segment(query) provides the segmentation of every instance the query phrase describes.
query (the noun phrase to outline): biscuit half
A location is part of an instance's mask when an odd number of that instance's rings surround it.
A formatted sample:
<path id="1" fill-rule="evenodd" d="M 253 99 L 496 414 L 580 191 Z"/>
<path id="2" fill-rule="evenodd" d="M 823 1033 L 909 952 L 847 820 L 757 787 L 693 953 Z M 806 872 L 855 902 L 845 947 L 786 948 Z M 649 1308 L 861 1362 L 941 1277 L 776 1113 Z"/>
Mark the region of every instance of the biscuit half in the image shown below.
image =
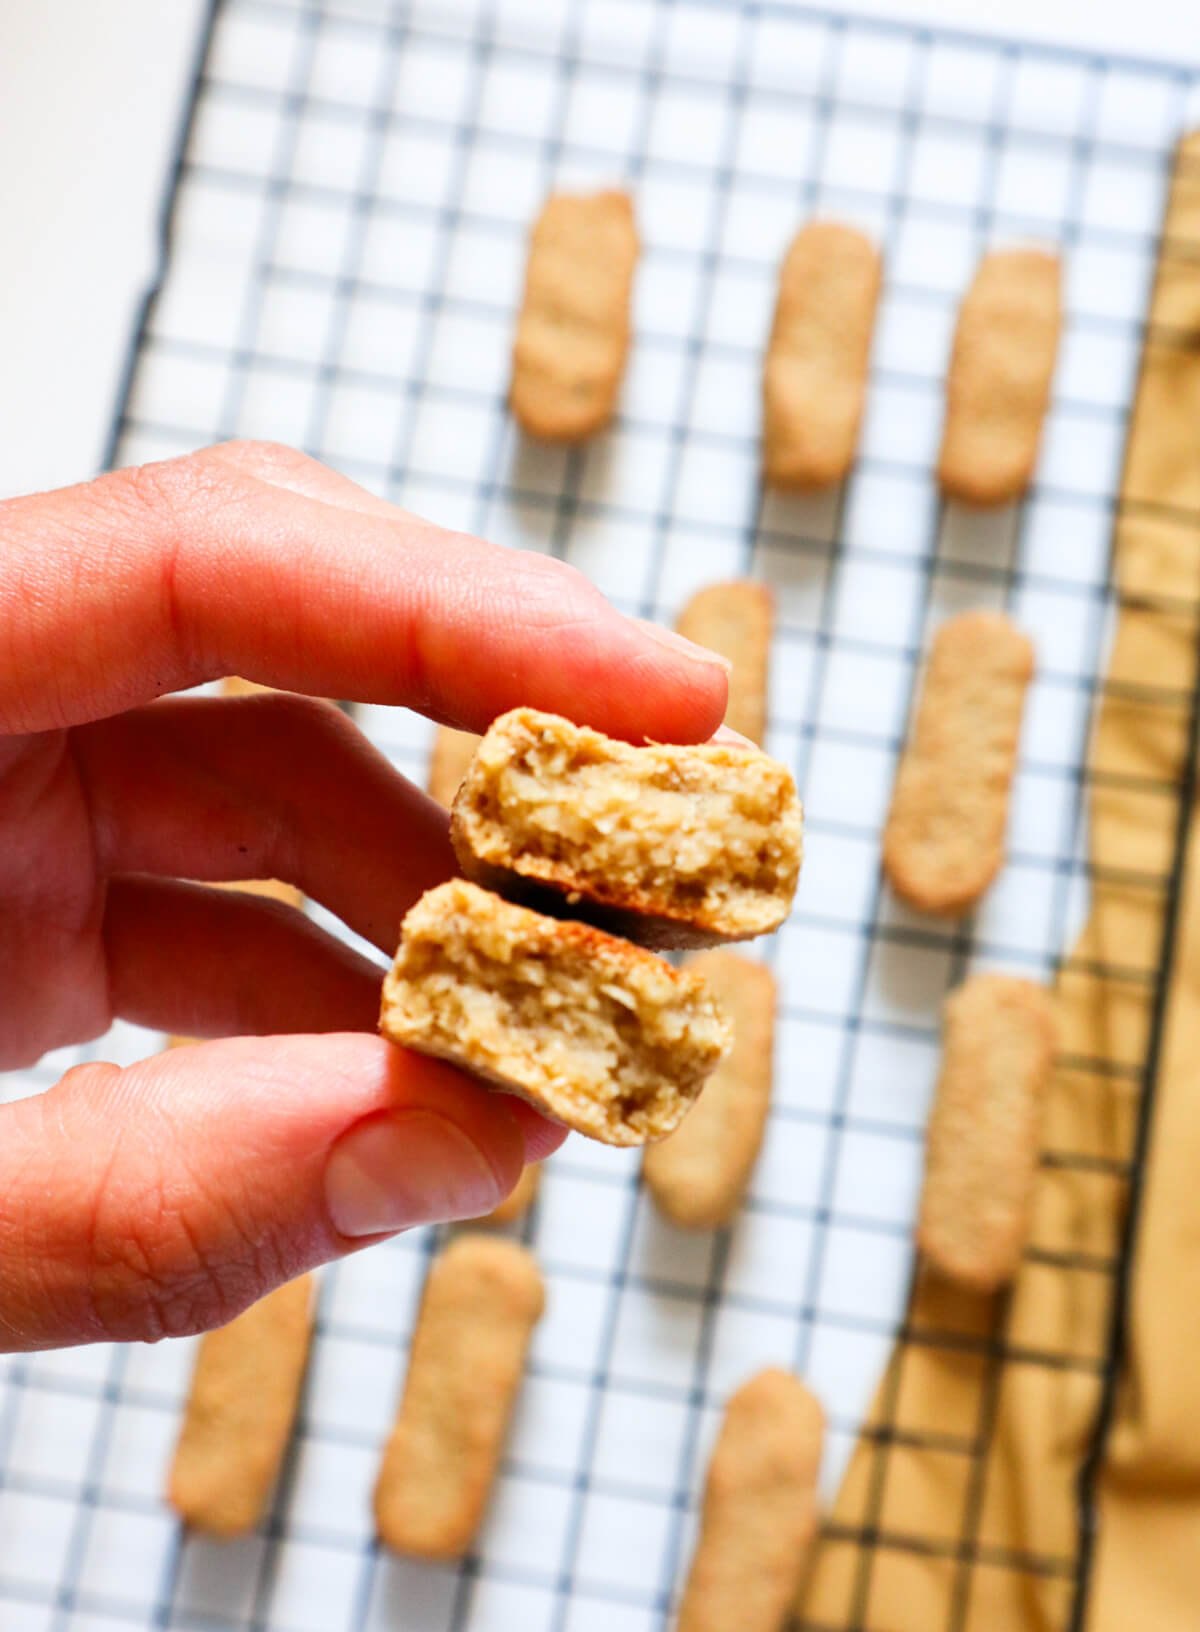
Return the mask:
<path id="1" fill-rule="evenodd" d="M 446 1059 L 527 1100 L 554 1118 L 603 1143 L 628 1146 L 663 1137 L 676 1126 L 730 1045 L 729 1024 L 698 973 L 676 970 L 653 954 L 579 923 L 546 917 L 455 879 L 426 893 L 404 919 L 401 943 L 383 988 L 380 1029 L 392 1042 Z"/>
<path id="2" fill-rule="evenodd" d="M 757 750 L 721 744 L 632 746 L 555 716 L 522 707 L 499 717 L 487 732 L 455 800 L 450 832 L 459 863 L 468 878 L 551 911 L 568 911 L 649 947 L 699 947 L 751 938 L 777 929 L 791 908 L 802 856 L 802 815 L 792 775 L 785 767 Z"/>
<path id="3" fill-rule="evenodd" d="M 899 767 L 883 839 L 883 866 L 896 893 L 921 911 L 949 915 L 963 912 L 983 893 L 1003 863 L 1010 788 L 1014 772 L 1026 691 L 1033 672 L 1033 646 L 1005 615 L 973 610 L 946 621 L 934 637 L 914 722 Z"/>
<path id="4" fill-rule="evenodd" d="M 601 429 L 613 416 L 629 346 L 632 279 L 639 249 L 631 199 L 623 192 L 607 191 L 589 195 L 555 194 L 548 199 L 531 233 L 522 306 L 514 342 L 510 405 L 521 426 L 532 435 L 555 440 L 579 440 Z"/>
<path id="5" fill-rule="evenodd" d="M 944 1005 L 942 1066 L 927 1132 L 925 1171 L 917 1234 L 918 1246 L 943 1275 L 974 1288 L 988 1291 L 1010 1280 L 1018 1269 L 1025 1238 L 1037 1161 L 1042 1107 L 1055 1059 L 1056 1027 L 1051 996 L 1042 986 L 1020 979 L 987 973 L 973 977 L 951 994 Z"/>

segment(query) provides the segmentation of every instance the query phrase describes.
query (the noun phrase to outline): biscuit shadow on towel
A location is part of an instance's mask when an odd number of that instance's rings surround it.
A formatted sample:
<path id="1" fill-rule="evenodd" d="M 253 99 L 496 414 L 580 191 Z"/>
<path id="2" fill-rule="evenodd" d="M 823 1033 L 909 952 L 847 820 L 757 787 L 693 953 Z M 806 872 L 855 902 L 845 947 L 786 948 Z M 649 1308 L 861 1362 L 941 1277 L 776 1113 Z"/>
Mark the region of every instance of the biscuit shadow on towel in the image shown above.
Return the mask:
<path id="1" fill-rule="evenodd" d="M 574 443 L 548 441 L 531 436 L 513 423 L 507 439 L 507 462 L 498 473 L 499 485 L 492 507 L 493 518 L 482 530 L 505 541 L 543 552 L 562 553 L 574 540 L 586 518 L 578 513 L 577 504 L 606 500 L 611 486 L 615 456 L 611 450 L 612 432 L 607 430 L 588 440 Z M 573 547 L 569 558 L 587 572 L 586 563 L 576 560 Z"/>
<path id="2" fill-rule="evenodd" d="M 936 586 L 935 613 L 938 619 L 984 605 L 1000 610 L 1004 604 L 1003 575 L 1015 571 L 1019 563 L 1021 516 L 1019 505 L 1007 504 L 983 510 L 950 500 L 945 504 L 937 547 L 937 561 L 964 566 L 966 572 L 940 575 Z"/>
<path id="3" fill-rule="evenodd" d="M 664 1218 L 658 1211 L 644 1185 L 640 1196 L 636 1251 L 638 1272 L 653 1282 L 701 1287 L 707 1285 L 712 1271 L 713 1255 L 718 1231 L 711 1229 L 685 1229 Z"/>
<path id="4" fill-rule="evenodd" d="M 458 1580 L 460 1565 L 394 1557 L 381 1550 L 376 1563 L 372 1594 L 374 1614 L 370 1617 L 372 1624 L 390 1627 L 404 1628 L 404 1632 L 442 1632 L 448 1623 L 459 1587 Z"/>
<path id="5" fill-rule="evenodd" d="M 816 622 L 829 577 L 840 549 L 844 527 L 843 489 L 839 485 L 805 494 L 762 488 L 756 528 L 755 574 L 769 584 L 774 595 L 776 615 L 780 623 L 809 626 Z"/>
<path id="6" fill-rule="evenodd" d="M 877 937 L 871 949 L 863 1010 L 874 1019 L 891 1020 L 906 1026 L 940 1026 L 941 1006 L 956 980 L 954 952 L 941 935 L 929 944 L 921 944 L 922 932 L 945 924 L 907 908 L 891 899 L 880 920 L 897 931 L 897 938 Z M 905 932 L 911 928 L 914 932 L 911 941 Z"/>

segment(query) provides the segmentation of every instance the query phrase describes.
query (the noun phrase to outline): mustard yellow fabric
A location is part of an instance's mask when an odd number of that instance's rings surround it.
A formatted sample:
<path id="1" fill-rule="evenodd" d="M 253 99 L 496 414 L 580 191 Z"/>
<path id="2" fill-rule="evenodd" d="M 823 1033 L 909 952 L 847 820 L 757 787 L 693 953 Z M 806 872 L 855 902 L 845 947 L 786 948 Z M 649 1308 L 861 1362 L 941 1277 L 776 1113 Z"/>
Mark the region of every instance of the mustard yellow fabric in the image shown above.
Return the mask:
<path id="1" fill-rule="evenodd" d="M 1055 987 L 1062 1051 L 1047 1105 L 1028 1256 L 1010 1292 L 981 1297 L 937 1282 L 919 1269 L 907 1321 L 851 1461 L 798 1607 L 802 1627 L 928 1632 L 954 1625 L 971 1632 L 1062 1629 L 1070 1613 L 1077 1544 L 1076 1477 L 1095 1422 L 1111 1311 L 1111 1260 L 1118 1249 L 1161 939 L 1196 667 L 1200 555 L 1200 132 L 1178 147 L 1129 437 L 1113 547 L 1122 603 L 1089 755 L 1091 916 Z M 1098 1486 L 1100 1527 L 1089 1599 L 1089 1632 L 1200 1627 L 1200 860 L 1186 874 L 1133 1279 L 1128 1361 Z M 895 1425 L 889 1440 L 871 1432 L 880 1422 Z"/>

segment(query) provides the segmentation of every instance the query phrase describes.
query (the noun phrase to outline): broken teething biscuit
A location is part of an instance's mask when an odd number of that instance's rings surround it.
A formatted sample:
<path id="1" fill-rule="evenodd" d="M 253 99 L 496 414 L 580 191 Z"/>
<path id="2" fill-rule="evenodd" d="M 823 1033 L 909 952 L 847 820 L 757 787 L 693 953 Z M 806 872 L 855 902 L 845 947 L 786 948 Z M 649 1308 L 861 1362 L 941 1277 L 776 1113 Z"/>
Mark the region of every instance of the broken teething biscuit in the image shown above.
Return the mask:
<path id="1" fill-rule="evenodd" d="M 796 1377 L 772 1367 L 756 1375 L 731 1395 L 708 1470 L 703 1501 L 699 1539 L 680 1606 L 676 1632 L 777 1632 L 785 1625 L 806 1565 L 806 1555 L 816 1529 L 816 1483 L 822 1451 L 824 1420 L 820 1404 Z"/>
<path id="2" fill-rule="evenodd" d="M 899 767 L 883 841 L 883 866 L 896 893 L 922 911 L 950 915 L 964 911 L 982 894 L 1003 862 L 1009 792 L 1014 769 L 1026 689 L 1033 672 L 1033 649 L 1029 640 L 1002 614 L 974 610 L 944 622 L 934 638 L 914 724 Z"/>
<path id="3" fill-rule="evenodd" d="M 544 1308 L 544 1283 L 532 1255 L 515 1243 L 476 1233 L 456 1238 L 433 1263 L 428 1275 L 412 1346 L 402 1403 L 381 1464 L 374 1499 L 378 1535 L 393 1550 L 435 1559 L 453 1559 L 465 1553 L 480 1523 L 497 1468 L 531 1333 Z"/>
<path id="4" fill-rule="evenodd" d="M 790 911 L 801 860 L 801 810 L 790 771 L 758 750 L 721 744 L 631 746 L 556 716 L 523 707 L 499 717 L 486 734 L 454 803 L 450 836 L 465 875 L 550 911 L 569 910 L 648 947 L 697 947 L 758 936 L 776 929 Z"/>
<path id="5" fill-rule="evenodd" d="M 1061 324 L 1059 260 L 1054 255 L 1038 250 L 992 252 L 984 257 L 960 308 L 946 387 L 946 413 L 938 471 L 941 487 L 948 496 L 976 505 L 997 505 L 1017 498 L 1029 484 L 1036 460 L 1042 425 L 1047 410 Z"/>
<path id="6" fill-rule="evenodd" d="M 380 1030 L 393 1042 L 444 1058 L 527 1100 L 579 1132 L 613 1145 L 638 1145 L 671 1132 L 729 1046 L 729 1025 L 699 976 L 586 925 L 543 917 L 459 879 L 429 890 L 406 915 L 396 959 L 384 983 Z"/>
<path id="7" fill-rule="evenodd" d="M 942 1065 L 927 1134 L 925 1175 L 917 1233 L 918 1246 L 943 1274 L 979 1290 L 990 1290 L 1011 1279 L 1017 1270 L 1025 1238 L 1037 1158 L 1042 1103 L 1053 1066 L 1056 1037 L 1052 1001 L 1044 988 L 1022 979 L 980 974 L 964 983 L 944 1003 Z"/>
<path id="8" fill-rule="evenodd" d="M 610 191 L 587 196 L 553 195 L 545 205 L 531 235 L 523 302 L 514 344 L 510 405 L 522 427 L 534 436 L 564 440 L 581 439 L 604 427 L 614 412 L 630 338 L 630 297 L 638 244 L 631 201 L 625 193 Z"/>
<path id="9" fill-rule="evenodd" d="M 674 1134 L 647 1148 L 643 1158 L 643 1176 L 659 1210 L 684 1227 L 711 1228 L 729 1223 L 742 1199 L 762 1142 L 771 1095 L 776 984 L 770 969 L 722 948 L 696 955 L 690 965 L 705 981 L 732 1022 L 734 1045 Z"/>
<path id="10" fill-rule="evenodd" d="M 541 1163 L 534 1162 L 525 1165 L 516 1185 L 509 1195 L 490 1212 L 480 1217 L 478 1223 L 492 1225 L 503 1225 L 514 1221 L 522 1216 L 532 1204 L 538 1191 L 541 1174 Z"/>
<path id="11" fill-rule="evenodd" d="M 842 481 L 854 461 L 865 395 L 869 354 L 883 267 L 878 249 L 857 230 L 832 222 L 813 222 L 795 237 L 782 264 L 774 321 L 764 366 L 763 385 L 764 417 L 763 440 L 764 475 L 767 482 L 779 488 L 812 489 Z"/>
<path id="12" fill-rule="evenodd" d="M 230 1537 L 249 1531 L 262 1517 L 291 1433 L 311 1338 L 313 1304 L 312 1277 L 304 1274 L 261 1299 L 227 1325 L 206 1334 L 200 1344 L 185 1413 L 168 1480 L 168 1500 L 188 1525 L 213 1536 Z"/>
<path id="13" fill-rule="evenodd" d="M 678 618 L 676 628 L 681 635 L 724 656 L 731 664 L 725 724 L 760 747 L 765 739 L 768 690 L 768 668 L 773 619 L 772 595 L 766 586 L 746 579 L 710 585 L 695 593 Z"/>
<path id="14" fill-rule="evenodd" d="M 458 788 L 470 764 L 480 739 L 477 734 L 440 725 L 436 732 L 429 763 L 427 790 L 432 797 L 448 809 L 452 804 Z"/>

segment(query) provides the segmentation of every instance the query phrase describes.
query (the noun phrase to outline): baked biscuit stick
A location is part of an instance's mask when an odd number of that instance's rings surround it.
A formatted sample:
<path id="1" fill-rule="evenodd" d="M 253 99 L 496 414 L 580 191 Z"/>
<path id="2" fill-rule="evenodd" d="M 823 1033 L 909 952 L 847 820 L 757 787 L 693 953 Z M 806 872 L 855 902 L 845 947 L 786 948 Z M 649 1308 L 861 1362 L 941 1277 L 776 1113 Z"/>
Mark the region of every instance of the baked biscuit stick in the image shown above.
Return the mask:
<path id="1" fill-rule="evenodd" d="M 913 727 L 900 763 L 883 840 L 883 866 L 896 893 L 921 911 L 950 915 L 962 913 L 982 894 L 1003 862 L 1009 793 L 1014 770 L 1026 689 L 1033 672 L 1033 646 L 1008 618 L 998 613 L 973 610 L 946 621 L 935 634 Z"/>
<path id="2" fill-rule="evenodd" d="M 731 664 L 725 724 L 761 747 L 765 738 L 768 691 L 768 669 L 773 620 L 773 604 L 770 590 L 764 585 L 746 579 L 706 586 L 691 597 L 675 624 L 681 635 L 726 657 Z"/>
<path id="3" fill-rule="evenodd" d="M 979 975 L 967 981 L 946 1000 L 943 1013 L 943 1059 L 927 1133 L 925 1174 L 917 1233 L 918 1244 L 934 1266 L 947 1276 L 979 1290 L 991 1290 L 1012 1278 L 1020 1263 L 1036 1166 L 1042 1103 L 1052 1070 L 1055 1050 L 1055 1020 L 1049 993 L 1032 982 L 998 975 Z"/>
<path id="4" fill-rule="evenodd" d="M 868 361 L 883 267 L 878 250 L 858 230 L 833 222 L 813 222 L 802 229 L 791 244 L 782 266 L 773 326 L 764 365 L 763 386 L 764 413 L 763 446 L 764 476 L 768 484 L 787 489 L 814 489 L 842 481 L 854 460 L 865 396 Z"/>
<path id="5" fill-rule="evenodd" d="M 434 1262 L 427 1278 L 400 1410 L 384 1453 L 375 1491 L 375 1512 L 379 1537 L 393 1550 L 438 1559 L 456 1558 L 466 1551 L 480 1523 L 497 1468 L 531 1333 L 544 1308 L 543 1282 L 532 1255 L 515 1243 L 477 1233 L 457 1237 Z"/>
<path id="6" fill-rule="evenodd" d="M 733 1047 L 677 1130 L 662 1141 L 646 1148 L 642 1174 L 658 1208 L 671 1220 L 686 1227 L 709 1228 L 727 1224 L 737 1211 L 760 1149 L 771 1097 L 776 984 L 770 969 L 722 948 L 697 955 L 691 961 L 733 1023 Z"/>
<path id="7" fill-rule="evenodd" d="M 440 725 L 436 732 L 429 762 L 427 790 L 432 797 L 448 809 L 469 767 L 475 751 L 481 739 L 477 734 Z"/>
<path id="8" fill-rule="evenodd" d="M 310 1344 L 313 1312 L 312 1276 L 302 1275 L 261 1299 L 227 1325 L 205 1335 L 200 1344 L 187 1405 L 169 1476 L 167 1498 L 186 1523 L 213 1536 L 232 1537 L 250 1530 L 262 1517 L 291 1433 Z"/>
<path id="9" fill-rule="evenodd" d="M 1059 259 L 1051 253 L 1025 250 L 990 253 L 983 258 L 960 308 L 946 387 L 946 411 L 938 473 L 945 494 L 975 505 L 998 505 L 1015 499 L 1026 489 L 1033 473 L 1054 370 L 1061 322 Z"/>
<path id="10" fill-rule="evenodd" d="M 534 1162 L 525 1165 L 516 1185 L 509 1195 L 490 1212 L 477 1221 L 482 1224 L 499 1225 L 510 1223 L 521 1217 L 533 1203 L 539 1187 L 541 1174 L 541 1163 Z"/>
<path id="11" fill-rule="evenodd" d="M 810 1392 L 791 1374 L 772 1368 L 758 1373 L 731 1396 L 708 1470 L 702 1509 L 700 1535 L 680 1607 L 676 1632 L 777 1632 L 784 1626 L 804 1572 L 807 1552 L 816 1528 L 816 1483 L 821 1455 L 824 1425 L 822 1409 Z"/>
<path id="12" fill-rule="evenodd" d="M 638 247 L 632 204 L 626 193 L 610 191 L 587 196 L 560 194 L 549 197 L 531 233 L 522 306 L 514 344 L 510 406 L 525 431 L 543 438 L 572 441 L 586 437 L 606 425 L 614 412 L 629 343 L 631 288 Z"/>

